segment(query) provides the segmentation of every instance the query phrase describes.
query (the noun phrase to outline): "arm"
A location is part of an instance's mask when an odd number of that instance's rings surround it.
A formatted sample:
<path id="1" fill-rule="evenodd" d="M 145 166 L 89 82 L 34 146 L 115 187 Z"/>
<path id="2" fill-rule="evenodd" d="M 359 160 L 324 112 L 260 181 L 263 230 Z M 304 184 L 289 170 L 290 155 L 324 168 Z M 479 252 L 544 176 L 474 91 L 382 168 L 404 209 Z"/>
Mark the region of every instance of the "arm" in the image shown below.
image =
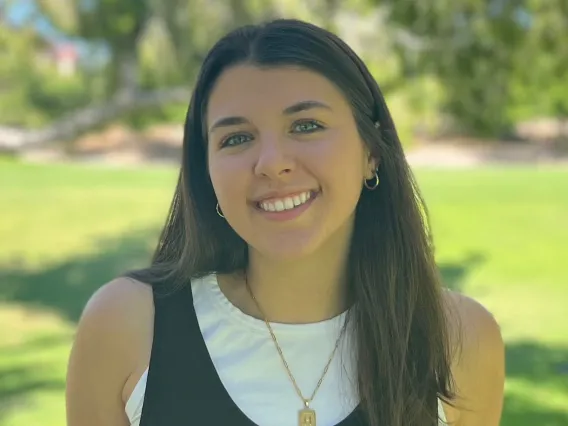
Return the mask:
<path id="1" fill-rule="evenodd" d="M 78 326 L 68 366 L 66 392 L 67 426 L 127 426 L 129 423 L 124 411 L 124 393 L 125 385 L 151 346 L 153 315 L 152 293 L 150 287 L 124 278 L 119 278 L 99 289 L 91 298 L 86 306 Z"/>
<path id="2" fill-rule="evenodd" d="M 455 334 L 459 348 L 456 353 L 452 369 L 458 397 L 456 404 L 457 410 L 451 410 L 457 426 L 499 426 L 502 411 L 505 373 L 504 346 L 499 327 L 492 315 L 481 305 L 468 297 L 454 293 L 450 296 L 459 327 L 459 334 Z"/>

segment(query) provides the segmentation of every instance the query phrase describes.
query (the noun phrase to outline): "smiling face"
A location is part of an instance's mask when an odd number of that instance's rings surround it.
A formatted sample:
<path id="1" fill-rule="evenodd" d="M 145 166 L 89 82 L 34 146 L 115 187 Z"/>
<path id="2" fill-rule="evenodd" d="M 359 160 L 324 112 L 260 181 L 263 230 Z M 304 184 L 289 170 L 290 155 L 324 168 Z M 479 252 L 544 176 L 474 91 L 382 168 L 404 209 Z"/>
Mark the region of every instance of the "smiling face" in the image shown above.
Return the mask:
<path id="1" fill-rule="evenodd" d="M 211 94 L 207 108 L 208 161 L 211 180 L 221 209 L 228 223 L 254 250 L 273 258 L 295 258 L 313 253 L 326 244 L 348 242 L 354 218 L 354 211 L 359 198 L 364 180 L 373 177 L 375 165 L 358 133 L 350 106 L 340 91 L 326 78 L 311 71 L 292 68 L 278 68 L 264 69 L 248 65 L 241 65 L 226 70 L 220 77 Z"/>

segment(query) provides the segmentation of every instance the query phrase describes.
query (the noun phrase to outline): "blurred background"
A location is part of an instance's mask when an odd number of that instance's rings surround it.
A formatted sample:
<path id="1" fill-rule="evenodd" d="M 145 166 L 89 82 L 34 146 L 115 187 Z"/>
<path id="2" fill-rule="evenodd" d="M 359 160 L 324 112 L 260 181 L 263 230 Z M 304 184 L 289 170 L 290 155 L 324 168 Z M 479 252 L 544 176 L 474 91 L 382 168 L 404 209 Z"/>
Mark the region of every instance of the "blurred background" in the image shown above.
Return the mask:
<path id="1" fill-rule="evenodd" d="M 337 32 L 364 58 L 383 90 L 431 212 L 438 261 L 446 286 L 475 297 L 495 314 L 507 343 L 507 378 L 503 426 L 568 426 L 568 4 L 567 0 L 67 0 L 0 0 L 0 426 L 64 425 L 64 388 L 66 364 L 74 329 L 86 301 L 99 286 L 128 269 L 145 265 L 156 242 L 173 192 L 181 146 L 182 126 L 194 79 L 208 48 L 224 33 L 239 25 L 281 16 L 308 20 Z"/>

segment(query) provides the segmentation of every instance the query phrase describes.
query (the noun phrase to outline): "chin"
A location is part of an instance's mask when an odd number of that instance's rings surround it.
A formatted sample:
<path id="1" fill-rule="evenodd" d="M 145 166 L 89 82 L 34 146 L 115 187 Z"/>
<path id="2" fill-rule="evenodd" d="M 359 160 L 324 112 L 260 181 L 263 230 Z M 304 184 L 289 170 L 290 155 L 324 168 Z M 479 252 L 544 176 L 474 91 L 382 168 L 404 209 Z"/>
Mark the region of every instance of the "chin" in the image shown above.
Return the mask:
<path id="1" fill-rule="evenodd" d="M 253 250 L 262 256 L 274 260 L 286 262 L 302 259 L 314 254 L 322 247 L 323 240 L 314 235 L 299 235 L 291 231 L 285 235 L 275 236 L 272 238 L 264 238 L 249 245 Z"/>

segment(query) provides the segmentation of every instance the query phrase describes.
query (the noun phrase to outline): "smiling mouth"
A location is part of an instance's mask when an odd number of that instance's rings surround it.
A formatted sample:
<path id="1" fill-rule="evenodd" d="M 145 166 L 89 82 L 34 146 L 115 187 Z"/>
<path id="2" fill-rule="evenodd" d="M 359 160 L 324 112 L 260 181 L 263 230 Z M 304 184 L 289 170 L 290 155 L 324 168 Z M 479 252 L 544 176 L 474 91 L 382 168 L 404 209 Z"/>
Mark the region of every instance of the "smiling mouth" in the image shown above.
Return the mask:
<path id="1" fill-rule="evenodd" d="M 256 203 L 256 207 L 263 211 L 268 212 L 281 212 L 294 209 L 307 203 L 311 200 L 317 196 L 317 192 L 313 191 L 307 191 L 291 196 L 276 199 L 272 199 L 269 201 L 263 201 Z"/>

